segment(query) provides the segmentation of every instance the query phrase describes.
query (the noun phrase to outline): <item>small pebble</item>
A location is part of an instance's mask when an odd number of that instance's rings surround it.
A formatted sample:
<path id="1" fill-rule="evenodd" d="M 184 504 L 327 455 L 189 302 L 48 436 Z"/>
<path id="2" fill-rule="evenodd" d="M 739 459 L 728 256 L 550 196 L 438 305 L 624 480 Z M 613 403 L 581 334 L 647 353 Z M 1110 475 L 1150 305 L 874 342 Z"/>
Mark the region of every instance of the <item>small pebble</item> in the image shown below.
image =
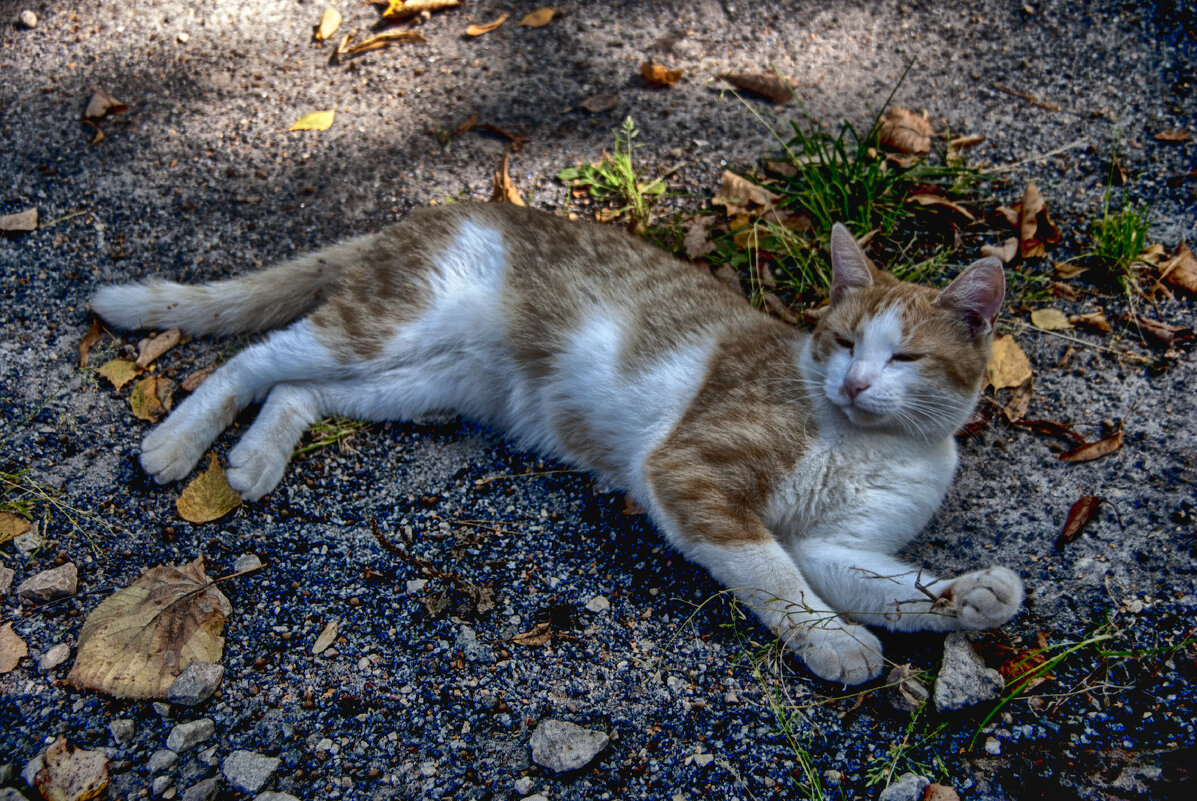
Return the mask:
<path id="1" fill-rule="evenodd" d="M 158 776 L 153 779 L 151 786 L 152 794 L 157 797 L 162 796 L 165 792 L 173 783 L 173 778 L 168 776 Z"/>
<path id="2" fill-rule="evenodd" d="M 212 737 L 215 732 L 215 726 L 213 721 L 210 717 L 179 724 L 173 727 L 167 739 L 167 747 L 177 752 L 186 750 Z"/>
<path id="3" fill-rule="evenodd" d="M 533 781 L 530 777 L 524 776 L 517 779 L 513 784 L 514 790 L 521 796 L 526 796 L 532 792 L 534 785 Z"/>
<path id="4" fill-rule="evenodd" d="M 0 597 L 6 595 L 11 587 L 12 581 L 14 577 L 14 571 L 4 566 L 0 565 Z"/>
<path id="5" fill-rule="evenodd" d="M 118 719 L 111 721 L 108 725 L 109 731 L 117 744 L 122 744 L 128 741 L 134 736 L 136 728 L 135 720 L 127 719 Z"/>
<path id="6" fill-rule="evenodd" d="M 151 775 L 157 775 L 170 769 L 174 765 L 179 755 L 173 750 L 164 748 L 154 752 L 149 759 L 146 766 Z"/>
<path id="7" fill-rule="evenodd" d="M 44 672 L 49 672 L 64 663 L 70 656 L 70 647 L 64 643 L 58 643 L 46 651 L 39 660 L 38 667 L 39 671 Z"/>
<path id="8" fill-rule="evenodd" d="M 590 599 L 586 604 L 585 608 L 592 612 L 598 613 L 611 610 L 610 603 L 608 599 L 601 594 Z"/>
<path id="9" fill-rule="evenodd" d="M 226 781 L 234 788 L 243 792 L 255 793 L 262 789 L 281 763 L 281 759 L 268 757 L 254 752 L 243 750 L 236 750 L 223 760 L 221 769 Z"/>
<path id="10" fill-rule="evenodd" d="M 192 660 L 172 683 L 167 692 L 168 699 L 173 703 L 189 706 L 198 705 L 210 698 L 220 684 L 224 674 L 223 666 L 200 660 Z"/>
<path id="11" fill-rule="evenodd" d="M 18 18 L 18 25 L 23 28 L 28 29 L 33 29 L 37 26 L 38 20 L 37 15 L 31 10 L 26 9 L 21 11 Z"/>
<path id="12" fill-rule="evenodd" d="M 262 563 L 260 559 L 256 554 L 249 553 L 244 554 L 237 558 L 233 565 L 233 572 L 238 573 L 255 569 L 261 567 Z"/>
<path id="13" fill-rule="evenodd" d="M 194 784 L 182 793 L 181 801 L 212 801 L 216 796 L 218 788 L 218 780 L 215 776 Z"/>
<path id="14" fill-rule="evenodd" d="M 984 748 L 987 753 L 994 756 L 1000 755 L 1001 751 L 1001 744 L 996 738 L 988 737 L 985 741 Z"/>
<path id="15" fill-rule="evenodd" d="M 76 594 L 78 571 L 74 564 L 68 563 L 55 568 L 39 572 L 22 583 L 17 590 L 18 596 L 24 600 L 38 603 L 51 601 L 70 596 Z"/>

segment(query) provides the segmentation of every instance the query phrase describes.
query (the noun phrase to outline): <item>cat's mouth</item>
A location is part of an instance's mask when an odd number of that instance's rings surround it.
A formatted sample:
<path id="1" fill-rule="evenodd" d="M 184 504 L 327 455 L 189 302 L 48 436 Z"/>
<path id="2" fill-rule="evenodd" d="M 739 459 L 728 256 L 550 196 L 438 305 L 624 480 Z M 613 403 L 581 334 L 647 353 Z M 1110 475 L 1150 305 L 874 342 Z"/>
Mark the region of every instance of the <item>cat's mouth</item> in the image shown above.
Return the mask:
<path id="1" fill-rule="evenodd" d="M 846 417 L 854 424 L 862 426 L 869 426 L 877 424 L 883 420 L 884 415 L 877 412 L 868 410 L 863 408 L 854 401 L 849 401 L 838 403 L 839 407 Z"/>

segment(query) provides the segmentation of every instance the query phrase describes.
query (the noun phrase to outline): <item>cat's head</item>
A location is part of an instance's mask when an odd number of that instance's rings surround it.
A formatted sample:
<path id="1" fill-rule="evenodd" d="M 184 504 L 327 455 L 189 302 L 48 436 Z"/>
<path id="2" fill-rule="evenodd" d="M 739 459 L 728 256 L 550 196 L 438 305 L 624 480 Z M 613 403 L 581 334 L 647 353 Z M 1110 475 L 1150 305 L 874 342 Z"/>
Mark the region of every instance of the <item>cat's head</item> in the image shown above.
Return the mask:
<path id="1" fill-rule="evenodd" d="M 813 333 L 805 365 L 811 392 L 824 398 L 848 420 L 857 426 L 908 432 L 914 436 L 936 439 L 950 434 L 967 421 L 978 396 L 991 345 L 993 326 L 1004 296 L 1005 281 L 1001 263 L 991 257 L 973 263 L 942 291 L 900 281 L 873 266 L 844 226 L 835 225 L 831 240 L 833 275 L 830 305 Z"/>

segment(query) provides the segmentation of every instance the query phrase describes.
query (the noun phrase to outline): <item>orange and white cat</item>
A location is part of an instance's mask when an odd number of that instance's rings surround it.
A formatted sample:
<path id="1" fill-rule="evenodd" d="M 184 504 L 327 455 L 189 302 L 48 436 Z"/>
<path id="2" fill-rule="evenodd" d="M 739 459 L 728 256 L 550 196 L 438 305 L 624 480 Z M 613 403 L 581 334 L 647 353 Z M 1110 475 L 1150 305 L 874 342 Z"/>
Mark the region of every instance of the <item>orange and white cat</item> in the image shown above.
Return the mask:
<path id="1" fill-rule="evenodd" d="M 590 471 L 633 497 L 672 545 L 736 593 L 817 675 L 836 682 L 861 683 L 881 673 L 881 644 L 862 623 L 898 630 L 984 629 L 1004 623 L 1018 611 L 1024 592 L 1017 574 L 998 565 L 944 580 L 891 556 L 918 533 L 940 505 L 958 463 L 952 434 L 967 420 L 977 400 L 1005 284 L 1000 262 L 986 258 L 971 265 L 941 291 L 904 283 L 873 266 L 841 225 L 833 231 L 831 303 L 812 334 L 802 333 L 751 308 L 741 295 L 700 269 L 619 231 L 505 204 L 458 204 L 418 210 L 393 226 L 249 276 L 195 287 L 158 280 L 99 289 L 91 305 L 109 323 L 128 328 L 180 328 L 192 334 L 235 334 L 279 328 L 223 365 L 143 440 L 140 464 L 160 483 L 182 479 L 245 405 L 263 402 L 256 420 L 229 454 L 228 483 L 249 501 L 274 490 L 305 427 L 326 414 L 376 421 L 409 419 L 446 409 L 506 432 L 520 446 Z"/>

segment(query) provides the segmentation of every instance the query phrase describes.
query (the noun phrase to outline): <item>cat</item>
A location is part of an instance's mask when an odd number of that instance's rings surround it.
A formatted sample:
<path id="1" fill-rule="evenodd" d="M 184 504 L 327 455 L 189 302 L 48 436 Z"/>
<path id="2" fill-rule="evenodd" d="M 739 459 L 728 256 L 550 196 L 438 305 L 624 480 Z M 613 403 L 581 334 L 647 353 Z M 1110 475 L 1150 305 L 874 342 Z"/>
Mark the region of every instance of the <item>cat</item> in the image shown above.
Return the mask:
<path id="1" fill-rule="evenodd" d="M 403 420 L 446 410 L 506 432 L 519 446 L 590 471 L 601 481 L 627 492 L 674 547 L 732 591 L 820 678 L 847 685 L 869 681 L 882 671 L 881 643 L 866 624 L 894 630 L 977 630 L 1001 625 L 1019 611 L 1024 590 L 1017 574 L 997 565 L 945 580 L 891 557 L 923 528 L 941 503 L 958 464 L 953 434 L 969 417 L 977 399 L 1006 282 L 1000 262 L 990 257 L 973 263 L 941 291 L 900 281 L 875 267 L 841 224 L 832 230 L 830 303 L 812 333 L 807 334 L 753 309 L 741 294 L 709 273 L 625 233 L 513 205 L 461 203 L 418 210 L 390 227 L 241 278 L 192 287 L 160 280 L 100 287 L 90 305 L 103 319 L 120 328 L 180 328 L 191 334 L 241 334 L 280 328 L 221 366 L 143 440 L 140 463 L 159 484 L 183 479 L 244 406 L 263 402 L 255 421 L 229 454 L 228 483 L 248 501 L 274 490 L 305 427 L 326 414 L 372 421 Z"/>

